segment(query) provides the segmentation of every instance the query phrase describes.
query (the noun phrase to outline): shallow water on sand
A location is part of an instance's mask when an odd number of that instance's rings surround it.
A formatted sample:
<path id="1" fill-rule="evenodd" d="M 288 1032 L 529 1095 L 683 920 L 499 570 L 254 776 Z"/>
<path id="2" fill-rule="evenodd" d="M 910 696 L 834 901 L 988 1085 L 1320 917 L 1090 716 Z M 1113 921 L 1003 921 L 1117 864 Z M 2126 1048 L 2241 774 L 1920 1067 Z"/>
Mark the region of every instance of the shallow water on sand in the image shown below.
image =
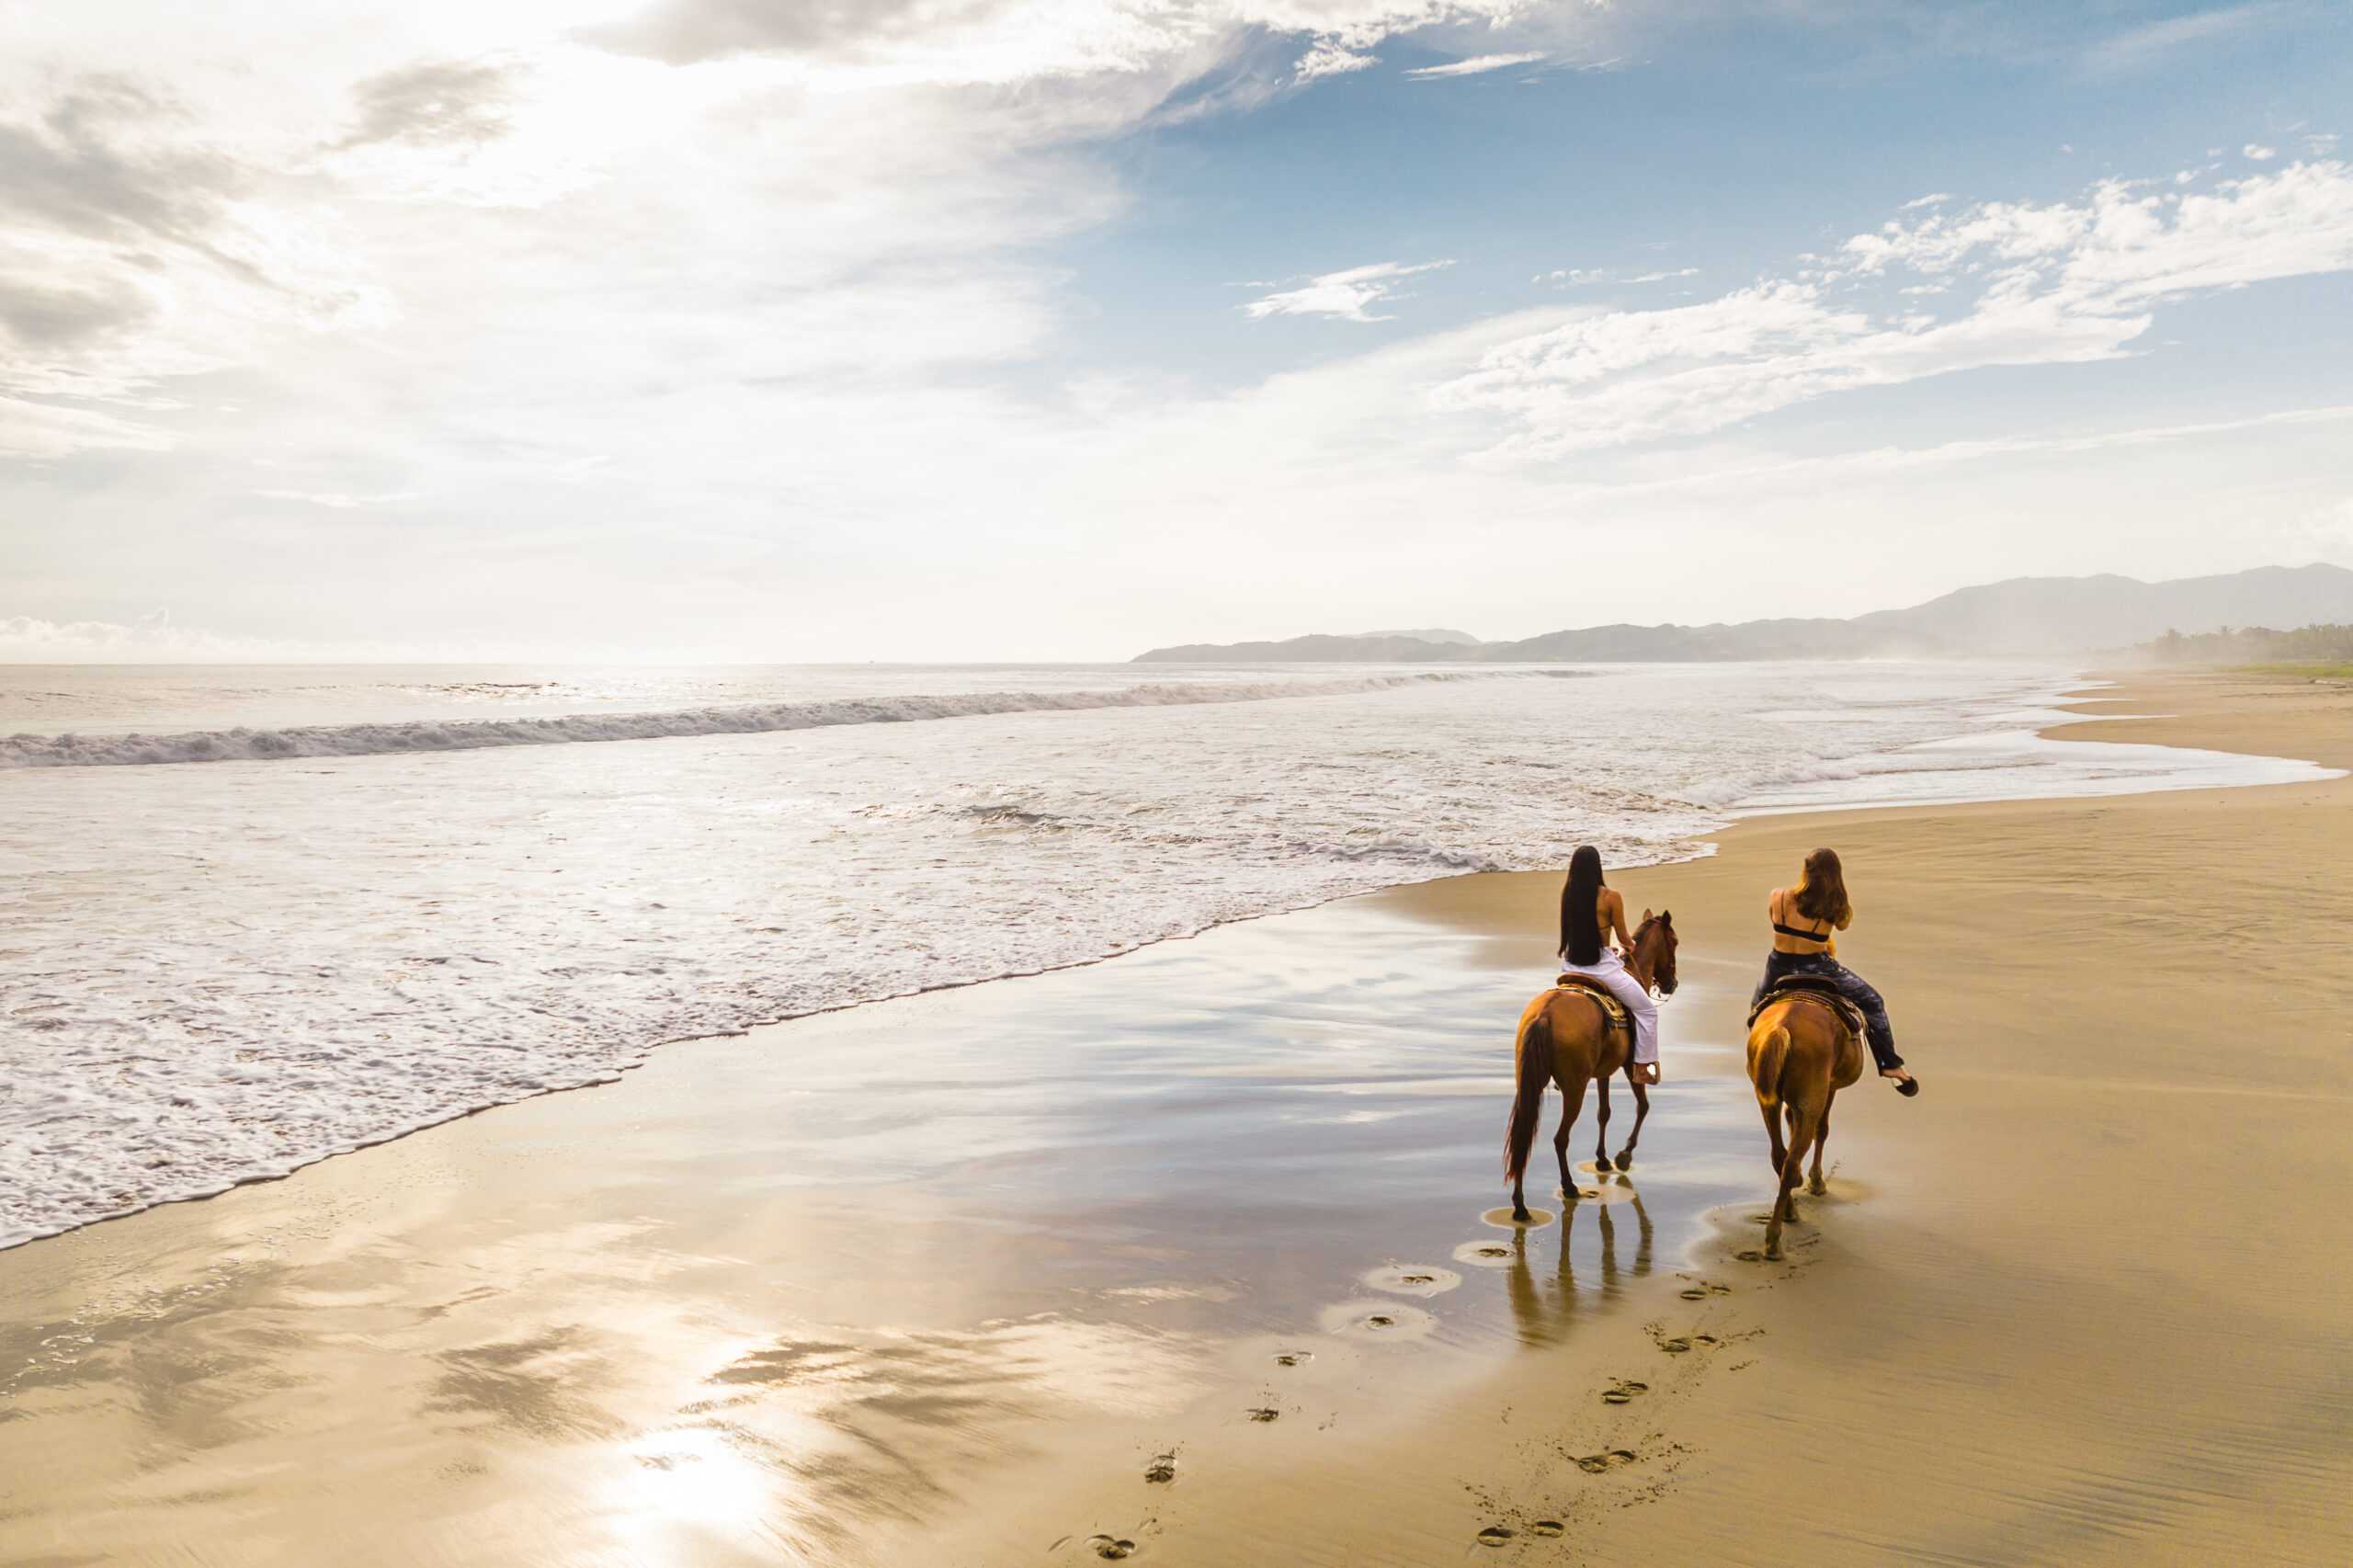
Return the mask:
<path id="1" fill-rule="evenodd" d="M 511 1105 L 295 1177 L 0 1254 L 0 1561 L 311 1562 L 330 1538 L 342 1563 L 870 1562 L 884 1539 L 954 1518 L 1006 1464 L 1075 1420 L 1146 1465 L 1176 1425 L 1224 1411 L 1218 1441 L 1244 1443 L 1312 1421 L 1377 1425 L 1436 1381 L 1472 1376 L 1519 1344 L 1568 1337 L 1639 1275 L 1675 1269 L 1708 1209 L 1754 1187 L 1753 1116 L 1728 1054 L 1676 1030 L 1715 979 L 1694 973 L 1667 1012 L 1668 1068 L 1631 1177 L 1532 1233 L 1492 1224 L 1513 1019 L 1548 973 L 1518 967 L 1531 943 L 1427 925 L 1375 898 L 1217 930 L 1091 968 L 912 998 L 676 1048 L 614 1087 Z M 1040 1518 L 1037 1551 L 1074 1525 Z M 1590 1102 L 1573 1154 L 1592 1158 Z M 1621 1085 L 1612 1148 L 1631 1120 Z M 1530 1199 L 1558 1211 L 1543 1177 Z"/>

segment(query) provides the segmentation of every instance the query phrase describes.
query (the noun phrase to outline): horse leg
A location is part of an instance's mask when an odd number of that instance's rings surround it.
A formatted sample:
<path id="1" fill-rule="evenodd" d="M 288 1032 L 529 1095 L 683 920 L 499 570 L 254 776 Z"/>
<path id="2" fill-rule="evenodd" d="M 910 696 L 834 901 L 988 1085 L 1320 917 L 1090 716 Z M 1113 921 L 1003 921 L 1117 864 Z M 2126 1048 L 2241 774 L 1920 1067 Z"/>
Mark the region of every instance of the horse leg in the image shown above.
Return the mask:
<path id="1" fill-rule="evenodd" d="M 1611 1168 L 1607 1147 L 1607 1131 L 1611 1114 L 1611 1105 L 1608 1078 L 1605 1075 L 1597 1076 L 1595 1083 L 1597 1095 L 1597 1126 L 1595 1166 L 1597 1176 Z"/>
<path id="2" fill-rule="evenodd" d="M 1827 1192 L 1823 1168 L 1824 1152 L 1826 1142 L 1830 1108 L 1826 1104 L 1817 1123 L 1813 1141 L 1811 1176 L 1807 1185 L 1809 1193 L 1820 1197 Z"/>
<path id="3" fill-rule="evenodd" d="M 1646 1087 L 1629 1079 L 1636 1105 L 1635 1119 L 1627 1142 L 1615 1162 L 1615 1168 L 1620 1172 L 1631 1171 L 1633 1153 L 1639 1141 L 1640 1134 L 1650 1108 Z"/>
<path id="4" fill-rule="evenodd" d="M 1791 1193 L 1800 1179 L 1805 1151 L 1813 1137 L 1812 1119 L 1793 1106 L 1790 1108 L 1793 1126 L 1790 1144 L 1778 1176 L 1778 1196 L 1768 1224 L 1763 1253 L 1766 1259 L 1779 1261 L 1783 1256 L 1780 1241 L 1784 1221 L 1797 1218 Z"/>
<path id="5" fill-rule="evenodd" d="M 1563 1114 L 1553 1142 L 1561 1174 L 1561 1184 L 1564 1205 L 1574 1203 L 1577 1198 L 1577 1189 L 1573 1180 L 1566 1153 L 1571 1131 L 1581 1111 L 1587 1082 L 1581 1079 L 1573 1086 L 1563 1079 L 1560 1084 L 1564 1104 Z"/>
<path id="6" fill-rule="evenodd" d="M 1785 1162 L 1786 1153 L 1779 1119 L 1780 1106 L 1777 1103 L 1760 1107 L 1768 1136 L 1772 1169 L 1778 1177 Z"/>

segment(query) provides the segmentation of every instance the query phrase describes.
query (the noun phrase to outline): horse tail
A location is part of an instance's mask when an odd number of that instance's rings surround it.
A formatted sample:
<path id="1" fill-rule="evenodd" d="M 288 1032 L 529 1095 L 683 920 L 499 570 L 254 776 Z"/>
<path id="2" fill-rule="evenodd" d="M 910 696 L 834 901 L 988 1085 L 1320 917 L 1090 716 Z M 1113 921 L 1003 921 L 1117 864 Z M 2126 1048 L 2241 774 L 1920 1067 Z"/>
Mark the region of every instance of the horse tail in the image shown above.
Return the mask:
<path id="1" fill-rule="evenodd" d="M 1768 1115 L 1779 1110 L 1780 1102 L 1779 1081 L 1790 1038 L 1786 1028 L 1777 1026 L 1770 1031 L 1758 1051 L 1756 1064 L 1755 1085 L 1758 1102 Z"/>
<path id="2" fill-rule="evenodd" d="M 1545 1088 L 1553 1076 L 1554 1053 L 1549 1008 L 1544 1008 L 1529 1020 L 1522 1032 L 1518 1045 L 1516 1094 L 1507 1127 L 1506 1180 L 1516 1183 L 1522 1180 L 1540 1122 Z"/>

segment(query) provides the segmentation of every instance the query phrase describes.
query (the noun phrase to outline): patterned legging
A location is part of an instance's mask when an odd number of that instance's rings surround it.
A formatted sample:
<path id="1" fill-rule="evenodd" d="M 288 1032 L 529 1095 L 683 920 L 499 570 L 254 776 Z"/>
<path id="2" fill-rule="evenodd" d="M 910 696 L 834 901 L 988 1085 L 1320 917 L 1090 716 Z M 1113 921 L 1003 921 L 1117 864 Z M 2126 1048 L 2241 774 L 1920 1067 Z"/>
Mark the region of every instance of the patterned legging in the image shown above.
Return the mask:
<path id="1" fill-rule="evenodd" d="M 1880 1070 L 1903 1067 L 1904 1062 L 1895 1051 L 1892 1028 L 1881 995 L 1865 981 L 1827 954 L 1792 954 L 1776 949 L 1769 951 L 1765 971 L 1752 999 L 1753 1008 L 1780 979 L 1793 975 L 1815 976 L 1830 981 L 1840 994 L 1856 1004 L 1865 1017 L 1869 1048 Z"/>

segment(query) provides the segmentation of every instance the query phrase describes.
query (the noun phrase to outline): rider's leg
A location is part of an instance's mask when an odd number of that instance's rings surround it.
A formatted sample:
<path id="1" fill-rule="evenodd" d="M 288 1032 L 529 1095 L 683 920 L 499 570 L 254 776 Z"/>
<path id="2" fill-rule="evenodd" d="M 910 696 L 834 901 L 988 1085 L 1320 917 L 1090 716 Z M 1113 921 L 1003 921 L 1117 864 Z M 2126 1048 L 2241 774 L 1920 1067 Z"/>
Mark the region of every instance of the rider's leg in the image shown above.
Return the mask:
<path id="1" fill-rule="evenodd" d="M 1896 1053 L 1891 1024 L 1882 997 L 1873 987 L 1842 965 L 1836 973 L 1840 993 L 1858 1006 L 1863 1013 L 1867 1028 L 1867 1041 L 1879 1071 L 1883 1074 L 1902 1074 L 1904 1060 Z"/>
<path id="2" fill-rule="evenodd" d="M 1633 1061 L 1644 1064 L 1654 1064 L 1658 1059 L 1657 1038 L 1658 1007 L 1649 994 L 1633 977 L 1622 970 L 1598 976 L 1616 998 L 1632 1013 L 1635 1028 Z"/>

